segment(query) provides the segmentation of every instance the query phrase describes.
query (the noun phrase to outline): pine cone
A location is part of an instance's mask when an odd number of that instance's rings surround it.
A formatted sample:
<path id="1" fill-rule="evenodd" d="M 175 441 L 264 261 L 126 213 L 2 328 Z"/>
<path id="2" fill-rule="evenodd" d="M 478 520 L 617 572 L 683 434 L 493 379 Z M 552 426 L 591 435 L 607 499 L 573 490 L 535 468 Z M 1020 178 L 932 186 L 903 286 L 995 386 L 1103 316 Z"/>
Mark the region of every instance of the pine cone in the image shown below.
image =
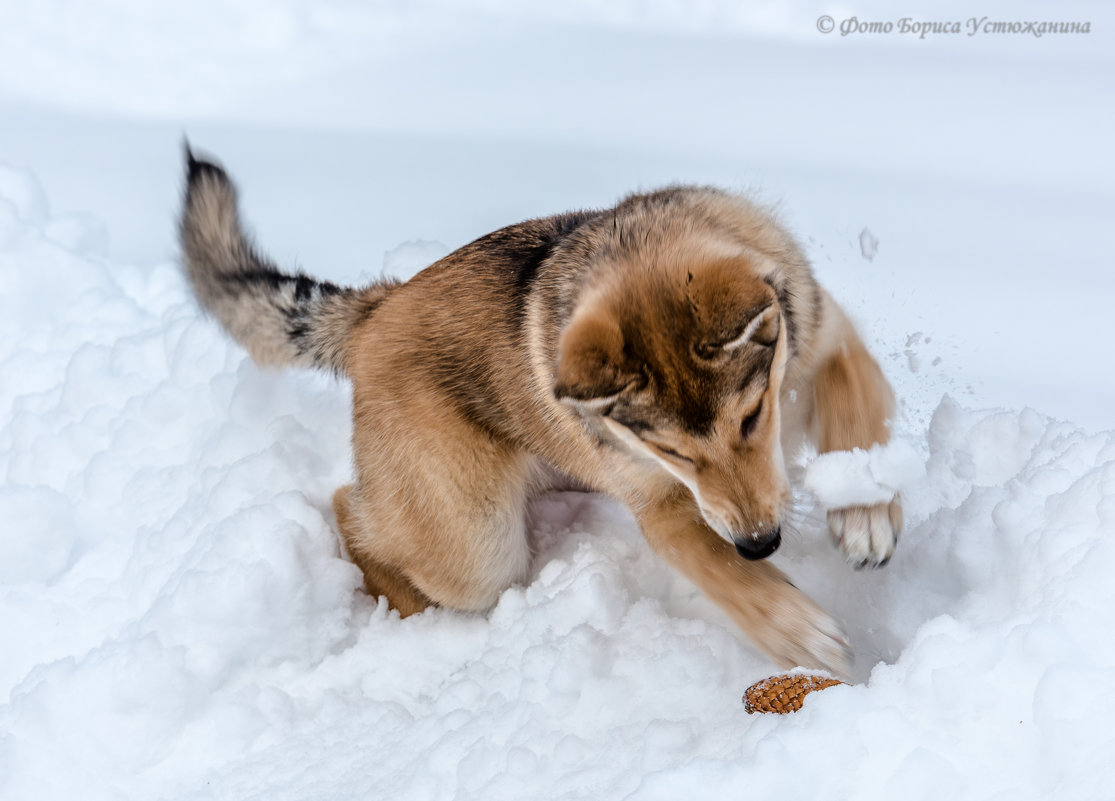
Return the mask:
<path id="1" fill-rule="evenodd" d="M 774 676 L 757 682 L 747 689 L 743 698 L 745 709 L 749 714 L 757 712 L 786 714 L 800 710 L 808 693 L 844 683 L 838 679 L 820 676 L 798 674 Z"/>

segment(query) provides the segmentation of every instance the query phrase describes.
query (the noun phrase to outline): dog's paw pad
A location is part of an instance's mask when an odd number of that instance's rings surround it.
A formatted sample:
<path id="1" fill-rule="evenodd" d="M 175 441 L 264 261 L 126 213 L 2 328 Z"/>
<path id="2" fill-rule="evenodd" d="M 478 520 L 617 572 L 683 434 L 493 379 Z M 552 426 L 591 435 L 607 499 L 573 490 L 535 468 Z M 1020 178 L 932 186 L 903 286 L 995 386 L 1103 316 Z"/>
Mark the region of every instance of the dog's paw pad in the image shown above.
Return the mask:
<path id="1" fill-rule="evenodd" d="M 881 567 L 887 564 L 893 555 L 902 526 L 902 511 L 900 498 L 896 496 L 891 502 L 869 506 L 859 506 L 828 510 L 827 516 L 829 529 L 834 541 L 844 554 L 847 560 L 858 568 L 867 567 Z"/>

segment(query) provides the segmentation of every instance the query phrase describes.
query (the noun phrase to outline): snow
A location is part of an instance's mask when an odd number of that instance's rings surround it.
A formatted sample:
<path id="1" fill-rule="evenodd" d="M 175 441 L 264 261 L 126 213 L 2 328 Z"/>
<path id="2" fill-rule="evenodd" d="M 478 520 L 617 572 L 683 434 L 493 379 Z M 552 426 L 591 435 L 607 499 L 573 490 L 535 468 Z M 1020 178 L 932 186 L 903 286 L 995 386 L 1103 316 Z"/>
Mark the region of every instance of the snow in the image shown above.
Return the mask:
<path id="1" fill-rule="evenodd" d="M 885 445 L 877 445 L 867 450 L 858 448 L 851 451 L 836 451 L 818 455 L 805 455 L 801 483 L 819 502 L 828 508 L 840 508 L 852 506 L 867 506 L 889 502 L 904 489 L 909 489 L 924 478 L 923 463 L 914 445 L 905 439 L 894 438 Z"/>
<path id="2" fill-rule="evenodd" d="M 860 247 L 863 258 L 870 262 L 873 261 L 877 253 L 879 244 L 878 240 L 869 229 L 865 228 L 861 232 L 859 238 Z"/>
<path id="3" fill-rule="evenodd" d="M 887 19 L 904 15 L 879 2 L 848 9 L 800 3 L 506 4 L 493 0 L 384 7 L 294 0 L 134 7 L 109 0 L 77 7 L 52 1 L 0 9 L 0 574 L 0 799 L 590 799 L 763 798 L 1087 799 L 1111 797 L 1115 778 L 1115 605 L 1115 430 L 1108 344 L 1115 336 L 1109 226 L 1115 216 L 1111 10 L 1099 5 L 1000 4 L 998 18 L 1093 20 L 1088 36 L 871 39 L 818 34 L 816 17 Z M 528 522 L 536 553 L 530 578 L 482 616 L 437 609 L 403 621 L 365 593 L 338 543 L 329 498 L 350 476 L 348 386 L 320 375 L 258 369 L 198 311 L 173 260 L 182 134 L 221 158 L 241 184 L 245 217 L 275 257 L 337 282 L 412 273 L 475 236 L 524 217 L 613 202 L 628 191 L 683 179 L 757 191 L 802 238 L 821 278 L 858 320 L 900 397 L 896 448 L 815 458 L 797 489 L 795 524 L 774 560 L 846 626 L 856 653 L 855 684 L 816 693 L 795 716 L 746 715 L 741 693 L 774 669 L 712 604 L 651 554 L 625 508 L 593 494 L 555 493 L 532 502 Z M 903 497 L 907 529 L 886 569 L 854 572 L 831 545 L 814 492 L 863 491 L 866 481 L 840 487 L 852 464 Z M 963 20 L 976 12 L 946 1 L 933 14 Z"/>

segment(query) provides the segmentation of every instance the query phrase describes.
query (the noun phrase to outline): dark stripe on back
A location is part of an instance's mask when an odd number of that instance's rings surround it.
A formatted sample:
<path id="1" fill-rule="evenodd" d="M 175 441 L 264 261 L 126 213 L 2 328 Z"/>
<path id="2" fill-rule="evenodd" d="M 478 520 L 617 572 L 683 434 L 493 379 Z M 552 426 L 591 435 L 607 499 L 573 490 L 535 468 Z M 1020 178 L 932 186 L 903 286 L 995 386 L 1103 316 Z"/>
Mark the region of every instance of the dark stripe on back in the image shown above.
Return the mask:
<path id="1" fill-rule="evenodd" d="M 546 238 L 539 242 L 539 236 L 524 236 L 522 248 L 514 248 L 514 241 L 507 243 L 512 245 L 507 254 L 512 264 L 511 287 L 512 313 L 518 321 L 525 311 L 526 302 L 541 266 L 567 237 L 589 219 L 598 216 L 599 212 L 573 212 L 560 215 L 535 224 L 548 224 L 551 229 L 537 232 Z"/>

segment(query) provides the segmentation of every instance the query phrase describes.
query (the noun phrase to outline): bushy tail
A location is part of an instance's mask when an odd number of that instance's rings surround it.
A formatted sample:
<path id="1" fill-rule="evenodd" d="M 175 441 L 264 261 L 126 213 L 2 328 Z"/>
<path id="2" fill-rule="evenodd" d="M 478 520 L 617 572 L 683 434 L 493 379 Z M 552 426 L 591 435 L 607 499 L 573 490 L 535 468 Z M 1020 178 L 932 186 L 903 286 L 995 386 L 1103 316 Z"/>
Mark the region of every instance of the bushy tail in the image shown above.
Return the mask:
<path id="1" fill-rule="evenodd" d="M 216 164 L 195 158 L 186 146 L 186 190 L 179 232 L 185 270 L 198 301 L 259 364 L 311 367 L 347 374 L 346 347 L 352 327 L 372 313 L 397 283 L 383 282 L 361 289 L 341 287 L 300 273 L 285 273 L 256 251 L 240 226 L 235 186 L 223 169 Z"/>

